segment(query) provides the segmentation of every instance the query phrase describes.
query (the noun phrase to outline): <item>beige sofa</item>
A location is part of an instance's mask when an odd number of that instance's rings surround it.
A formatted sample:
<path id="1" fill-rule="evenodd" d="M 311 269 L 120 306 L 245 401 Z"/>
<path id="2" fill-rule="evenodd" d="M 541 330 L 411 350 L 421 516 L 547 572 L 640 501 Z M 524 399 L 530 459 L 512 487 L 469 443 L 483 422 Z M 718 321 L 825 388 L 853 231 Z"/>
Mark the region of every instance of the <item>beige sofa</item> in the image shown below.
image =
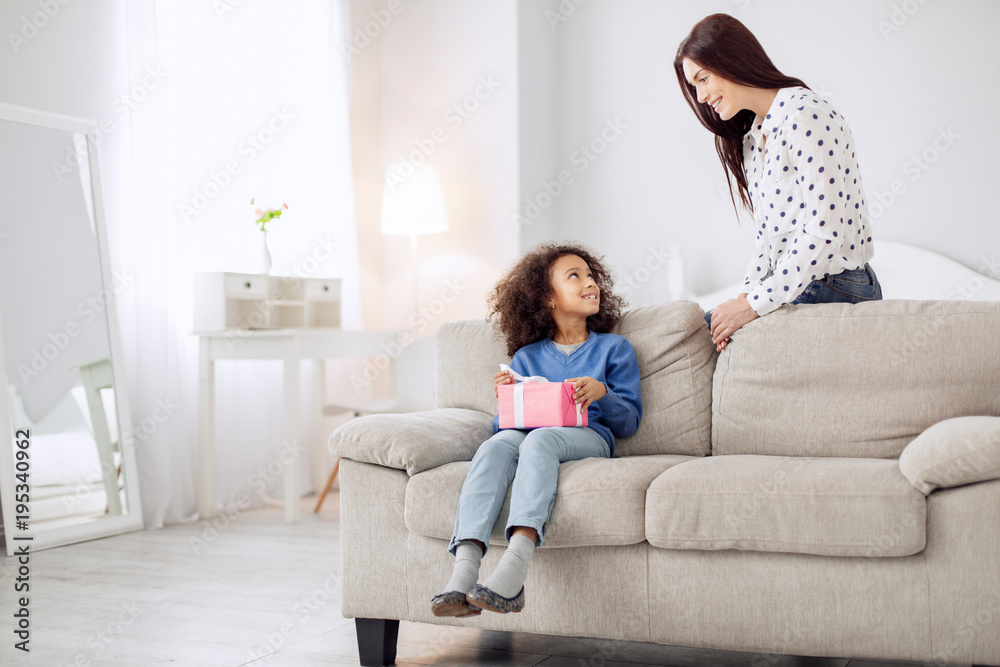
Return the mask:
<path id="1" fill-rule="evenodd" d="M 1000 302 L 887 301 L 854 305 L 828 304 L 787 307 L 743 327 L 720 355 L 715 352 L 697 304 L 680 302 L 630 311 L 618 327 L 639 356 L 644 416 L 635 436 L 617 440 L 615 458 L 572 461 L 560 465 L 559 489 L 543 546 L 534 553 L 526 585 L 526 608 L 520 613 L 437 619 L 429 602 L 448 580 L 454 562 L 447 550 L 463 481 L 476 448 L 491 435 L 495 403 L 491 376 L 507 356 L 486 322 L 468 321 L 442 325 L 436 339 L 436 410 L 405 415 L 377 415 L 354 420 L 333 433 L 329 447 L 341 462 L 342 613 L 356 619 L 361 664 L 384 665 L 394 661 L 398 620 L 555 635 L 592 637 L 775 654 L 1000 665 Z M 495 568 L 506 545 L 503 532 L 509 506 L 509 492 L 484 558 L 480 581 Z"/>

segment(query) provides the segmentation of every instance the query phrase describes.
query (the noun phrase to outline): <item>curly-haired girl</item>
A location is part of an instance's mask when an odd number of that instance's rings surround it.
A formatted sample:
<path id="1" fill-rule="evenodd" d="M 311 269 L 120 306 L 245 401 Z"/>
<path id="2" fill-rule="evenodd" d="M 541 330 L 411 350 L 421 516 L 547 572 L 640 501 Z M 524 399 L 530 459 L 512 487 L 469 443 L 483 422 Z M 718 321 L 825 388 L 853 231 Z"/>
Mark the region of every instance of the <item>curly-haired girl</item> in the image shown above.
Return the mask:
<path id="1" fill-rule="evenodd" d="M 503 613 L 522 611 L 525 602 L 524 585 L 532 552 L 544 542 L 544 530 L 555 500 L 560 462 L 591 457 L 612 457 L 615 437 L 628 437 L 636 432 L 642 415 L 637 358 L 626 338 L 609 332 L 621 320 L 624 301 L 612 293 L 612 280 L 598 258 L 579 246 L 547 244 L 537 248 L 522 258 L 494 289 L 490 297 L 490 315 L 505 338 L 513 372 L 526 376 L 539 375 L 555 382 L 574 382 L 574 401 L 587 411 L 589 426 L 527 429 L 499 429 L 499 418 L 494 418 L 494 436 L 481 445 L 474 457 L 461 492 L 455 526 L 448 550 L 456 559 L 453 574 L 443 593 L 432 598 L 432 612 L 438 616 L 464 616 L 480 614 L 482 609 Z M 509 545 L 495 571 L 481 585 L 477 585 L 480 562 L 488 547 L 490 533 L 512 482 L 510 510 L 505 532 Z M 495 389 L 514 380 L 503 370 L 494 376 Z"/>

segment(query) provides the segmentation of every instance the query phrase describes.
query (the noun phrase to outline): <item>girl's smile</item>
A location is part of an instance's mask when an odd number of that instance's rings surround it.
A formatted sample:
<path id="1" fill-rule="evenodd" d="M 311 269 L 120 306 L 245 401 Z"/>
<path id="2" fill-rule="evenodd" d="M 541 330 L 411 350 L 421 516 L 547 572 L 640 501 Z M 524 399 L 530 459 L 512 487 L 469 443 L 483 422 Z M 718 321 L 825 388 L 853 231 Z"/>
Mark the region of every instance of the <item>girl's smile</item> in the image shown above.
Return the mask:
<path id="1" fill-rule="evenodd" d="M 550 269 L 550 277 L 552 292 L 550 303 L 554 314 L 576 316 L 585 318 L 600 311 L 600 291 L 586 262 L 576 255 L 565 255 L 554 261 Z"/>

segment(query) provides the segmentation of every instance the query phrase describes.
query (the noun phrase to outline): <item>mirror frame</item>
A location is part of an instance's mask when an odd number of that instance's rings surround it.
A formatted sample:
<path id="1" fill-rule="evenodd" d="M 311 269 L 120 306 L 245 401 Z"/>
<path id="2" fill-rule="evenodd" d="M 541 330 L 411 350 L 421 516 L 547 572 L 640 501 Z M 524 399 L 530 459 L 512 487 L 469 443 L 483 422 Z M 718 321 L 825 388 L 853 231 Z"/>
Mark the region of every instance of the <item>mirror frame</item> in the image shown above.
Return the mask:
<path id="1" fill-rule="evenodd" d="M 28 545 L 30 552 L 144 529 L 134 439 L 125 436 L 132 432 L 127 395 L 116 300 L 107 299 L 106 315 L 114 388 L 115 404 L 118 421 L 119 442 L 128 513 L 116 516 L 109 515 L 97 520 L 34 532 L 29 518 L 27 531 L 16 531 L 15 466 L 15 435 L 12 430 L 7 371 L 3 355 L 2 331 L 0 327 L 0 468 L 0 494 L 7 555 L 11 556 L 19 546 Z M 97 125 L 95 121 L 16 105 L 0 103 L 0 120 L 83 134 L 86 138 L 94 225 L 98 247 L 102 285 L 109 288 L 111 275 L 97 143 Z"/>

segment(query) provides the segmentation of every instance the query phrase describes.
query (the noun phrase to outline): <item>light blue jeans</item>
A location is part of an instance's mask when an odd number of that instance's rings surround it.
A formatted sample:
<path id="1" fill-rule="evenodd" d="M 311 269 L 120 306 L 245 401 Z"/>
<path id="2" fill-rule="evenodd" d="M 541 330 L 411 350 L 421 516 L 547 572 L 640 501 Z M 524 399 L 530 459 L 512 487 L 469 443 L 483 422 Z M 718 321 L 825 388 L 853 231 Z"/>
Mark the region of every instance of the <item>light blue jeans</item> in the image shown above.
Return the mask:
<path id="1" fill-rule="evenodd" d="M 595 431 L 586 427 L 549 427 L 529 430 L 503 429 L 483 443 L 475 454 L 461 491 L 453 534 L 448 549 L 453 556 L 461 540 L 477 539 L 484 544 L 484 553 L 488 551 L 490 535 L 512 482 L 510 511 L 504 535 L 509 542 L 515 526 L 532 526 L 538 533 L 537 548 L 544 542 L 544 530 L 556 498 L 559 463 L 591 457 L 610 458 L 609 444 Z"/>

